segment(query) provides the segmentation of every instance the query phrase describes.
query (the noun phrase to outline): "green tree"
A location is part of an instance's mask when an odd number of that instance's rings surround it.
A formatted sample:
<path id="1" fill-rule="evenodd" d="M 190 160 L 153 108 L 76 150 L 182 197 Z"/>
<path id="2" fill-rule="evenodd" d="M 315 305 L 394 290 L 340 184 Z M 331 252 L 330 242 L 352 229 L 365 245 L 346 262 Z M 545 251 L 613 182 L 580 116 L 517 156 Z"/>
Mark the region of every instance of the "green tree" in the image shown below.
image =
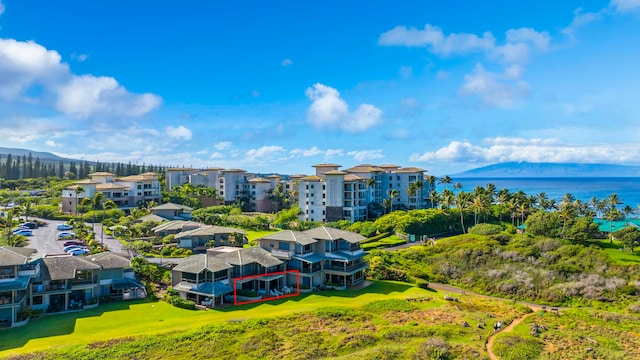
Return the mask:
<path id="1" fill-rule="evenodd" d="M 633 253 L 634 249 L 640 244 L 640 229 L 632 226 L 628 226 L 614 233 L 615 238 L 624 244 L 625 248 L 629 249 Z"/>
<path id="2" fill-rule="evenodd" d="M 77 184 L 74 190 L 75 196 L 75 215 L 77 218 L 78 214 L 78 209 L 79 203 L 78 198 L 80 194 L 85 192 L 85 190 L 82 186 L 78 185 Z"/>
<path id="3" fill-rule="evenodd" d="M 391 201 L 390 206 L 391 209 L 390 212 L 393 212 L 393 207 L 394 199 L 398 197 L 399 195 L 399 194 L 398 190 L 394 189 L 389 192 L 389 197 Z"/>
<path id="4" fill-rule="evenodd" d="M 460 220 L 462 231 L 462 233 L 465 233 L 464 217 L 464 213 L 465 211 L 469 206 L 471 202 L 471 194 L 463 191 L 461 191 L 456 195 L 455 200 L 455 204 L 460 213 Z"/>
<path id="5" fill-rule="evenodd" d="M 444 190 L 447 190 L 447 185 L 453 183 L 453 181 L 450 176 L 446 175 L 438 180 L 438 183 L 444 185 Z"/>

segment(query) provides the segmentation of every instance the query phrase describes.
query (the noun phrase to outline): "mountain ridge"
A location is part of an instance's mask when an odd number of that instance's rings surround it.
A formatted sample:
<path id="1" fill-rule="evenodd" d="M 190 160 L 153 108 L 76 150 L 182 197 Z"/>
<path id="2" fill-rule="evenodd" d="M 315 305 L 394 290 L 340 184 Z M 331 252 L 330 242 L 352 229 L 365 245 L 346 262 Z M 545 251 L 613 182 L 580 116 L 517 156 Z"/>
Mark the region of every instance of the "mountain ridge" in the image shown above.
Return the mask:
<path id="1" fill-rule="evenodd" d="M 520 177 L 585 177 L 640 177 L 640 166 L 609 164 L 562 163 L 543 163 L 521 162 L 504 162 L 477 168 L 451 175 L 459 178 L 501 177 L 507 178 Z"/>

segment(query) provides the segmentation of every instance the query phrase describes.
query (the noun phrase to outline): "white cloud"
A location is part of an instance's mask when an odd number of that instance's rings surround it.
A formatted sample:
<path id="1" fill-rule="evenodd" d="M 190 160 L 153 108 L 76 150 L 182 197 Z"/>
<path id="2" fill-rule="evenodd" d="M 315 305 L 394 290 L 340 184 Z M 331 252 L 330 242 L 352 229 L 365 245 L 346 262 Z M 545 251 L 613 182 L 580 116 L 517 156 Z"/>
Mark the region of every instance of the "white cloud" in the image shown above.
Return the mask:
<path id="1" fill-rule="evenodd" d="M 460 87 L 458 91 L 460 95 L 467 96 L 472 95 L 479 96 L 481 101 L 485 106 L 503 108 L 508 108 L 512 107 L 529 96 L 530 88 L 528 84 L 520 78 L 523 71 L 521 67 L 514 65 L 506 69 L 503 74 L 499 74 L 491 72 L 485 70 L 482 65 L 478 64 L 474 69 L 473 73 L 465 75 L 465 83 Z"/>
<path id="2" fill-rule="evenodd" d="M 232 145 L 233 144 L 229 141 L 222 141 L 224 142 L 219 142 L 214 145 L 214 148 L 218 150 L 225 150 L 229 149 Z"/>
<path id="3" fill-rule="evenodd" d="M 61 147 L 64 145 L 55 142 L 54 140 L 46 140 L 45 143 L 46 146 L 57 148 L 55 147 Z"/>
<path id="4" fill-rule="evenodd" d="M 327 149 L 325 153 L 325 161 L 326 161 L 336 156 L 342 156 L 344 153 L 343 149 Z"/>
<path id="5" fill-rule="evenodd" d="M 23 42 L 12 39 L 0 39 L 0 97 L 12 101 L 18 100 L 32 102 L 36 101 L 47 102 L 52 97 L 54 108 L 66 114 L 84 118 L 94 115 L 107 115 L 105 114 L 132 116 L 140 116 L 152 110 L 160 105 L 161 100 L 158 96 L 151 94 L 134 94 L 129 92 L 112 77 L 98 77 L 91 75 L 74 75 L 69 69 L 68 64 L 61 62 L 61 55 L 57 52 L 46 48 L 32 41 Z M 30 89 L 39 87 L 43 90 L 37 99 L 28 98 L 26 94 Z"/>
<path id="6" fill-rule="evenodd" d="M 339 92 L 334 88 L 318 83 L 306 89 L 305 94 L 312 102 L 308 110 L 307 120 L 313 125 L 319 128 L 338 128 L 348 132 L 361 132 L 376 125 L 380 122 L 382 111 L 373 105 L 367 104 L 361 104 L 354 112 L 350 112 L 347 104 L 340 96 Z"/>
<path id="7" fill-rule="evenodd" d="M 264 146 L 260 148 L 256 149 L 251 149 L 247 151 L 245 159 L 248 161 L 253 161 L 261 159 L 269 159 L 273 157 L 282 152 L 286 151 L 284 147 L 272 145 L 274 146 Z"/>
<path id="8" fill-rule="evenodd" d="M 220 159 L 224 157 L 224 154 L 223 154 L 219 152 L 214 152 L 210 154 L 209 159 Z"/>
<path id="9" fill-rule="evenodd" d="M 486 32 L 480 37 L 474 34 L 464 33 L 453 33 L 445 35 L 441 29 L 426 23 L 424 29 L 408 28 L 404 26 L 398 26 L 380 35 L 378 42 L 380 45 L 391 46 L 429 47 L 433 53 L 440 55 L 461 54 L 479 51 L 486 51 L 492 49 L 495 44 L 495 39 L 490 32 Z"/>
<path id="10" fill-rule="evenodd" d="M 288 58 L 286 58 L 282 60 L 281 65 L 282 66 L 284 67 L 289 66 L 293 64 L 292 60 Z"/>
<path id="11" fill-rule="evenodd" d="M 625 12 L 634 10 L 638 8 L 640 8 L 640 0 L 611 0 L 609 6 L 615 9 L 616 11 L 621 12 Z"/>
<path id="12" fill-rule="evenodd" d="M 311 147 L 313 148 L 307 149 L 294 149 L 290 151 L 291 155 L 307 157 L 318 155 L 322 154 L 324 152 L 315 146 Z"/>
<path id="13" fill-rule="evenodd" d="M 161 101 L 158 96 L 151 94 L 136 95 L 129 92 L 123 87 L 112 77 L 96 77 L 92 75 L 83 75 L 81 76 L 72 76 L 69 81 L 56 87 L 56 91 L 58 95 L 58 99 L 55 105 L 57 109 L 67 114 L 83 117 L 88 117 L 95 114 L 106 113 L 131 116 L 139 116 L 149 112 L 160 105 Z"/>
<path id="14" fill-rule="evenodd" d="M 359 162 L 363 162 L 368 160 L 372 160 L 376 159 L 383 158 L 382 151 L 381 149 L 373 149 L 371 150 L 355 151 L 351 151 L 347 152 L 347 156 L 352 156 L 355 160 Z"/>
<path id="15" fill-rule="evenodd" d="M 640 146 L 636 144 L 598 144 L 580 145 L 564 143 L 556 139 L 494 138 L 496 139 L 485 139 L 485 145 L 476 145 L 466 141 L 465 142 L 453 141 L 448 145 L 432 152 L 426 152 L 422 154 L 412 154 L 408 160 L 415 162 L 436 162 L 441 161 L 475 163 L 491 163 L 515 161 L 542 162 L 554 162 L 559 163 L 568 162 L 591 163 L 637 163 L 640 156 Z"/>
<path id="16" fill-rule="evenodd" d="M 586 26 L 591 23 L 600 20 L 605 13 L 605 11 L 601 10 L 597 12 L 584 12 L 582 8 L 577 8 L 573 13 L 573 18 L 571 24 L 567 27 L 561 30 L 562 33 L 569 36 L 573 36 L 576 31 L 580 28 Z"/>
<path id="17" fill-rule="evenodd" d="M 71 54 L 71 59 L 81 62 L 83 62 L 87 60 L 88 58 L 88 54 L 78 54 L 74 52 L 74 53 Z"/>
<path id="18" fill-rule="evenodd" d="M 165 134 L 172 138 L 180 140 L 190 140 L 192 137 L 192 131 L 182 125 L 176 127 L 171 126 L 167 126 L 165 130 Z"/>

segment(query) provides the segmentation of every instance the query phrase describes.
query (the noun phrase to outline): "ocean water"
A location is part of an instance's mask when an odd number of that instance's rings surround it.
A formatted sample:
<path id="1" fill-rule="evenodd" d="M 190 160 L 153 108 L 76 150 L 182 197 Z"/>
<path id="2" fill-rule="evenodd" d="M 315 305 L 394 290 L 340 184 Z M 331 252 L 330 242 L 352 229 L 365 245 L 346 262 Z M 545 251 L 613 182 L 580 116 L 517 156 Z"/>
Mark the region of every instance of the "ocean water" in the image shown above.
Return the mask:
<path id="1" fill-rule="evenodd" d="M 471 193 L 476 186 L 485 186 L 489 183 L 493 183 L 497 190 L 505 188 L 513 192 L 522 190 L 529 195 L 536 195 L 542 192 L 546 193 L 549 199 L 555 199 L 559 203 L 566 193 L 571 193 L 575 198 L 588 203 L 594 195 L 597 199 L 608 198 L 610 194 L 616 194 L 623 203 L 622 207 L 628 205 L 636 209 L 636 217 L 640 212 L 640 178 L 620 177 L 621 178 L 582 177 L 578 178 L 458 178 L 452 178 L 453 184 L 462 183 L 462 190 Z M 438 191 L 442 191 L 443 187 L 440 183 L 437 187 Z M 452 189 L 451 184 L 446 187 Z"/>

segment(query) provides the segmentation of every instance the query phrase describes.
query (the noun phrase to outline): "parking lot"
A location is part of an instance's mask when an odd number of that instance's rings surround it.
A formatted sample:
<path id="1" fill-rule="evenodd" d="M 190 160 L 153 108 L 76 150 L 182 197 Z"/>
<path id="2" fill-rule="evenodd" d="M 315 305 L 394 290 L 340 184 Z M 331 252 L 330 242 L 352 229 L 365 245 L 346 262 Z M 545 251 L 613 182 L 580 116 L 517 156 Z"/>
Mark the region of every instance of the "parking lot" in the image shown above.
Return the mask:
<path id="1" fill-rule="evenodd" d="M 60 231 L 56 228 L 58 224 L 66 223 L 65 221 L 38 219 L 37 220 L 47 223 L 46 225 L 33 229 L 33 236 L 28 237 L 29 243 L 30 244 L 25 247 L 35 249 L 40 255 L 49 254 L 64 254 L 63 245 L 64 241 L 57 239 L 57 235 Z M 99 243 L 101 240 L 101 236 L 108 249 L 113 252 L 122 252 L 122 246 L 119 240 L 113 238 L 106 234 L 102 234 L 102 224 L 95 224 L 96 239 Z M 92 226 L 89 222 L 88 227 Z"/>

